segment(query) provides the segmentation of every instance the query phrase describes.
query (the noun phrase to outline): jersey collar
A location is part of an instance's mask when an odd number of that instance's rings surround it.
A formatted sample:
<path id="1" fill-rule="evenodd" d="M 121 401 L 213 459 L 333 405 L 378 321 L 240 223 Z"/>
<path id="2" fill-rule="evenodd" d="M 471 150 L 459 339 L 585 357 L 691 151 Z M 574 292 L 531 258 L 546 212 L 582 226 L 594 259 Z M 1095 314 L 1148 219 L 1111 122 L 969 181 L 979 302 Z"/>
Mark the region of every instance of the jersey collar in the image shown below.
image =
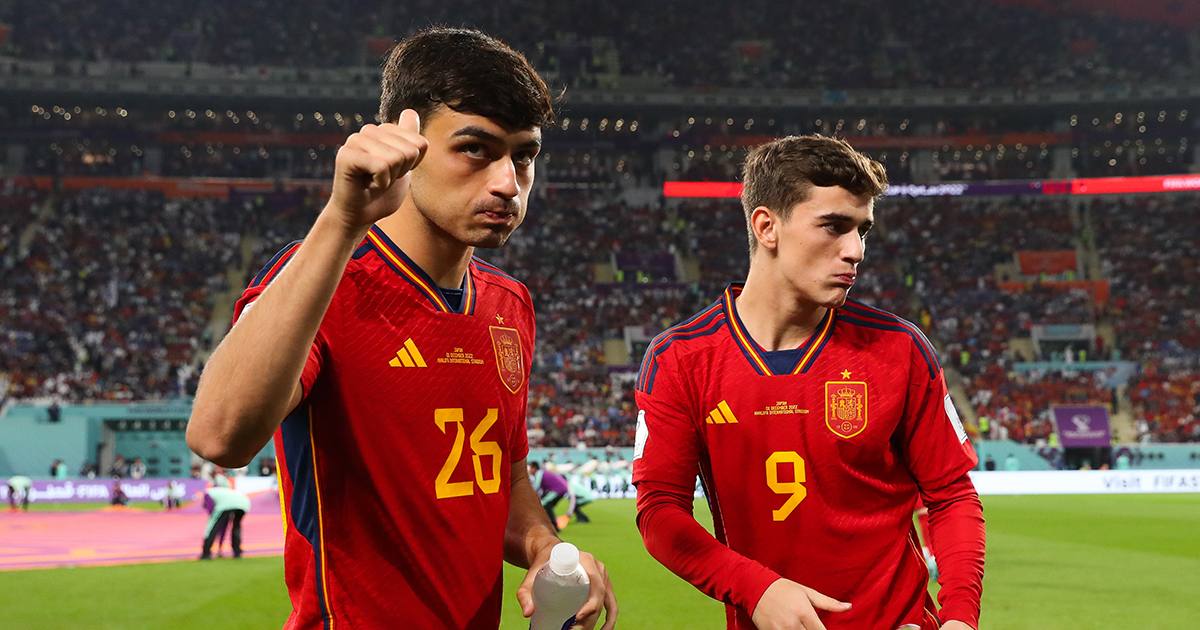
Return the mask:
<path id="1" fill-rule="evenodd" d="M 436 310 L 441 312 L 472 315 L 474 311 L 477 291 L 474 276 L 477 267 L 473 259 L 469 264 L 468 271 L 463 280 L 463 298 L 459 309 L 455 310 L 448 304 L 435 283 L 425 271 L 408 257 L 378 226 L 371 226 L 366 239 L 394 271 L 413 286 L 431 305 Z"/>
<path id="2" fill-rule="evenodd" d="M 744 287 L 744 283 L 731 283 L 726 289 L 721 299 L 726 312 L 726 320 L 733 338 L 754 369 L 761 375 L 778 375 L 770 367 L 764 356 L 765 351 L 752 338 L 741 321 L 735 306 L 735 300 Z M 791 374 L 804 374 L 814 364 L 821 351 L 832 336 L 835 321 L 837 317 L 837 309 L 827 309 L 827 313 L 818 325 L 815 333 L 799 346 L 803 356 Z"/>

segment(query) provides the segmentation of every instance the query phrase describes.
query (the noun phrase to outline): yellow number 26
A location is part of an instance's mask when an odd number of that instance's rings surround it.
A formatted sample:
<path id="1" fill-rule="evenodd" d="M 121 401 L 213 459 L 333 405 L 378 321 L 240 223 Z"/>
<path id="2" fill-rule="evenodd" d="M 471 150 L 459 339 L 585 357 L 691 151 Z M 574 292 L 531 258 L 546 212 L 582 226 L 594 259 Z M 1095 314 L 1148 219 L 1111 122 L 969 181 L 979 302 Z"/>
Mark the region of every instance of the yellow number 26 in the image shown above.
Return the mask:
<path id="1" fill-rule="evenodd" d="M 498 420 L 498 409 L 493 408 L 488 410 L 485 416 L 471 433 L 470 440 L 475 476 L 474 482 L 470 480 L 450 482 L 450 478 L 457 467 L 462 455 L 464 443 L 464 411 L 460 408 L 435 409 L 435 421 L 438 427 L 443 433 L 447 433 L 447 426 L 452 424 L 457 426 L 453 444 L 449 454 L 435 481 L 436 496 L 440 499 L 473 495 L 473 483 L 477 483 L 484 494 L 492 494 L 498 492 L 501 481 L 502 450 L 497 442 L 483 440 L 484 435 Z M 485 478 L 481 457 L 491 456 L 491 478 Z"/>

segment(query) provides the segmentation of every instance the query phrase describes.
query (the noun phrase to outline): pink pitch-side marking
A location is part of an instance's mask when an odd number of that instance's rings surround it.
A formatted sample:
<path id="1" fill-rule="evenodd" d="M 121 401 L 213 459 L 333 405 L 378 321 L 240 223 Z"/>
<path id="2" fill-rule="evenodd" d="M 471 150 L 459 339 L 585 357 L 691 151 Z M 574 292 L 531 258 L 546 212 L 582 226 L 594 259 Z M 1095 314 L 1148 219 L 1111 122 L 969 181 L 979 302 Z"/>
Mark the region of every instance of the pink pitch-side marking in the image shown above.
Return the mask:
<path id="1" fill-rule="evenodd" d="M 199 557 L 208 516 L 199 502 L 192 502 L 175 511 L 152 511 L 135 508 L 109 508 L 86 512 L 14 512 L 7 509 L 0 510 L 0 570 L 132 564 L 192 560 Z M 245 556 L 283 555 L 284 535 L 277 493 L 273 490 L 252 495 L 252 510 L 242 521 L 243 550 Z M 224 549 L 227 555 L 231 554 L 229 536 L 227 532 Z"/>

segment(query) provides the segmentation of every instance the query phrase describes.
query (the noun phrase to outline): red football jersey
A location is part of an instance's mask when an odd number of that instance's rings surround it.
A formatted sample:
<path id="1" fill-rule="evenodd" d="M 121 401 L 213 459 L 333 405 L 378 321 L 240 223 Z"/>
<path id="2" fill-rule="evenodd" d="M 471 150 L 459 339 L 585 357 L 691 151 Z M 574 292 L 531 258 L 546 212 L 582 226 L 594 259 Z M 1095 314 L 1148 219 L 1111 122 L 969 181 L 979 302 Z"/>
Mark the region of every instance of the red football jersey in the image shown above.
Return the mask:
<path id="1" fill-rule="evenodd" d="M 482 260 L 471 260 L 460 309 L 451 308 L 430 278 L 378 229 L 374 227 L 350 260 L 317 335 L 302 376 L 303 402 L 283 423 L 275 437 L 286 524 L 285 575 L 293 607 L 286 629 L 415 628 L 492 629 L 499 626 L 502 594 L 503 539 L 509 511 L 512 463 L 526 457 L 528 450 L 525 425 L 528 379 L 534 341 L 534 314 L 527 288 Z M 235 320 L 261 293 L 297 248 L 295 243 L 275 257 L 249 286 L 236 307 Z"/>
<path id="2" fill-rule="evenodd" d="M 721 299 L 693 318 L 659 335 L 647 349 L 636 388 L 640 415 L 633 481 L 690 493 L 699 473 L 712 511 L 716 538 L 744 558 L 719 561 L 746 586 L 742 593 L 710 583 L 696 585 L 727 602 L 728 628 L 754 630 L 747 608 L 752 608 L 767 586 L 780 575 L 853 606 L 850 611 L 836 614 L 818 611 L 828 629 L 933 628 L 935 608 L 926 591 L 929 574 L 913 533 L 912 514 L 919 489 L 946 487 L 978 463 L 951 404 L 934 349 L 914 325 L 894 316 L 853 301 L 829 312 L 801 349 L 799 363 L 791 373 L 775 374 L 739 319 L 733 302 L 742 287 L 731 284 Z"/>

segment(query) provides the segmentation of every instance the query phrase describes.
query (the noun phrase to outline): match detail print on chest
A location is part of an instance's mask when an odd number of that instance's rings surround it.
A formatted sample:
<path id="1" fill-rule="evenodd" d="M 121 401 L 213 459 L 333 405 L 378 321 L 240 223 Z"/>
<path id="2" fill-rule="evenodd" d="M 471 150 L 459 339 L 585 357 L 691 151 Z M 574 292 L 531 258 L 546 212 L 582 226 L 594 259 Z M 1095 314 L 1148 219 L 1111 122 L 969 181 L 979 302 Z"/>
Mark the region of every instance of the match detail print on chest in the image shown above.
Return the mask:
<path id="1" fill-rule="evenodd" d="M 714 403 L 710 403 L 703 420 L 708 425 L 735 425 L 745 422 L 805 422 L 812 421 L 823 422 L 827 430 L 837 437 L 849 440 L 861 434 L 867 427 L 870 416 L 869 384 L 864 380 L 854 380 L 851 370 L 842 370 L 835 379 L 793 388 L 781 386 L 770 396 L 750 396 L 753 400 L 748 402 L 734 392 Z"/>
<path id="2" fill-rule="evenodd" d="M 484 325 L 473 322 L 459 324 L 458 334 L 448 336 L 436 334 L 422 335 L 419 331 L 413 332 L 398 330 L 386 348 L 385 359 L 388 369 L 406 371 L 451 368 L 478 367 L 484 370 L 493 365 L 498 379 L 509 392 L 516 395 L 525 383 L 525 360 L 520 330 L 505 324 L 508 318 L 498 314 Z M 464 377 L 477 378 L 473 373 L 466 373 Z"/>

